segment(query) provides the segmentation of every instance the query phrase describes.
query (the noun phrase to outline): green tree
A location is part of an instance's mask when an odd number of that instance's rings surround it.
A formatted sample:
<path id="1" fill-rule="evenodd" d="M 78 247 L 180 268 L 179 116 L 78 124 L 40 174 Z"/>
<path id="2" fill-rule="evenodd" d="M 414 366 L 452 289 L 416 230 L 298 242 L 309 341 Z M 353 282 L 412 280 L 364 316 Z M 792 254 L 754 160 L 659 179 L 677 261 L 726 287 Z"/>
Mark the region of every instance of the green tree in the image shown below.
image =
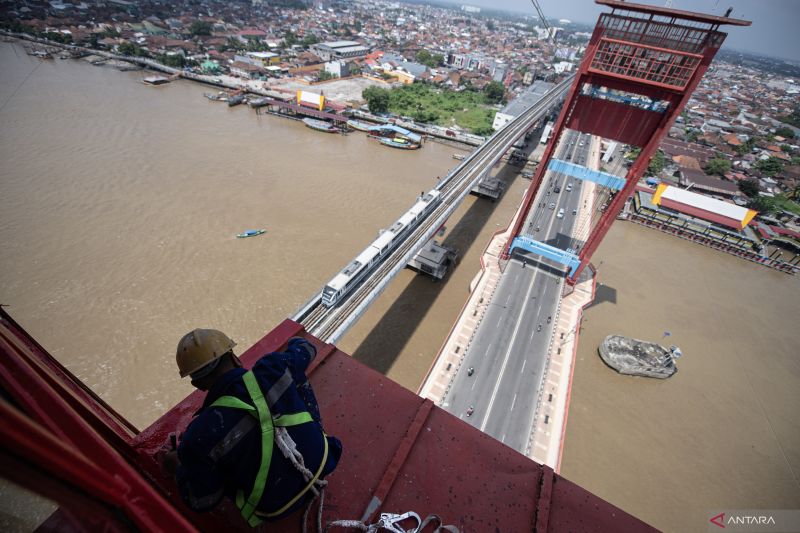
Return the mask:
<path id="1" fill-rule="evenodd" d="M 432 57 L 432 62 L 435 64 L 431 67 L 436 67 L 440 66 L 445 63 L 444 62 L 445 58 L 442 54 L 433 54 Z"/>
<path id="2" fill-rule="evenodd" d="M 781 171 L 782 167 L 782 160 L 774 156 L 772 156 L 765 160 L 760 160 L 755 164 L 756 168 L 764 174 L 768 176 L 772 176 L 777 173 Z"/>
<path id="3" fill-rule="evenodd" d="M 368 87 L 362 91 L 362 97 L 366 100 L 370 110 L 373 113 L 383 113 L 387 112 L 389 108 L 390 94 L 388 90 L 376 87 Z"/>
<path id="4" fill-rule="evenodd" d="M 658 175 L 663 169 L 665 165 L 665 157 L 663 152 L 659 149 L 652 157 L 648 166 L 648 172 L 653 175 Z"/>
<path id="5" fill-rule="evenodd" d="M 312 33 L 307 34 L 309 35 L 305 35 L 301 42 L 302 45 L 306 47 L 310 46 L 319 42 L 320 42 L 319 38 L 315 35 Z"/>
<path id="6" fill-rule="evenodd" d="M 755 145 L 755 139 L 750 138 L 740 145 L 733 148 L 735 152 L 739 155 L 745 155 L 752 152 L 753 148 Z"/>
<path id="7" fill-rule="evenodd" d="M 793 138 L 796 136 L 795 135 L 794 131 L 790 128 L 785 126 L 781 126 L 776 129 L 775 135 L 781 136 L 785 138 Z"/>
<path id="8" fill-rule="evenodd" d="M 788 115 L 780 118 L 780 120 L 786 123 L 796 127 L 800 127 L 800 105 L 796 105 L 793 111 Z"/>
<path id="9" fill-rule="evenodd" d="M 418 52 L 416 56 L 416 61 L 421 64 L 425 65 L 429 67 L 435 67 L 436 65 L 433 60 L 433 56 L 428 51 L 423 49 Z"/>
<path id="10" fill-rule="evenodd" d="M 136 51 L 137 47 L 132 43 L 126 41 L 117 45 L 117 52 L 121 55 L 128 56 L 132 56 L 137 55 Z"/>
<path id="11" fill-rule="evenodd" d="M 290 47 L 297 43 L 297 36 L 291 31 L 286 31 L 284 35 L 284 39 L 283 39 L 285 48 L 286 47 Z"/>
<path id="12" fill-rule="evenodd" d="M 485 98 L 488 103 L 499 103 L 503 101 L 505 94 L 505 86 L 501 83 L 497 81 L 490 81 L 483 90 Z"/>
<path id="13" fill-rule="evenodd" d="M 325 70 L 320 70 L 318 73 L 318 80 L 320 81 L 324 81 L 332 79 L 337 77 L 336 75 Z"/>
<path id="14" fill-rule="evenodd" d="M 162 54 L 158 56 L 157 60 L 161 63 L 167 66 L 175 68 L 181 68 L 186 65 L 186 61 L 185 57 L 179 54 Z"/>
<path id="15" fill-rule="evenodd" d="M 759 197 L 754 198 L 748 203 L 748 207 L 761 213 L 766 214 L 770 214 L 775 213 L 778 209 L 778 205 L 775 199 L 770 197 L 759 196 Z"/>
<path id="16" fill-rule="evenodd" d="M 190 27 L 190 33 L 194 36 L 210 36 L 212 32 L 212 25 L 207 21 L 197 20 L 192 23 Z"/>
<path id="17" fill-rule="evenodd" d="M 743 180 L 739 182 L 739 187 L 740 191 L 750 198 L 754 198 L 758 196 L 759 190 L 759 186 L 757 180 Z"/>
<path id="18" fill-rule="evenodd" d="M 722 176 L 731 169 L 731 165 L 730 161 L 723 157 L 717 157 L 709 160 L 704 170 L 709 174 L 714 174 Z"/>

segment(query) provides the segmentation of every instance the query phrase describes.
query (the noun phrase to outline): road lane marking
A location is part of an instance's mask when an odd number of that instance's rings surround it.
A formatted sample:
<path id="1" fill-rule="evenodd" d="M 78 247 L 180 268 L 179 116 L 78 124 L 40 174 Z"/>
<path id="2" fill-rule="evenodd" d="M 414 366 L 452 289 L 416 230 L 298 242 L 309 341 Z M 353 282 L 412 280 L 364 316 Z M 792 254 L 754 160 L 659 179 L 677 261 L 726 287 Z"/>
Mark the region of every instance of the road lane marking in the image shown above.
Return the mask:
<path id="1" fill-rule="evenodd" d="M 537 272 L 531 276 L 531 281 L 525 297 L 523 306 L 517 318 L 517 321 L 502 364 L 488 407 L 480 428 L 484 432 L 490 414 L 506 367 L 517 335 L 522 322 L 522 319 L 525 315 L 525 311 L 530 300 L 530 294 L 533 288 Z"/>
<path id="2" fill-rule="evenodd" d="M 510 410 L 513 411 L 517 397 L 517 393 L 515 393 Z"/>

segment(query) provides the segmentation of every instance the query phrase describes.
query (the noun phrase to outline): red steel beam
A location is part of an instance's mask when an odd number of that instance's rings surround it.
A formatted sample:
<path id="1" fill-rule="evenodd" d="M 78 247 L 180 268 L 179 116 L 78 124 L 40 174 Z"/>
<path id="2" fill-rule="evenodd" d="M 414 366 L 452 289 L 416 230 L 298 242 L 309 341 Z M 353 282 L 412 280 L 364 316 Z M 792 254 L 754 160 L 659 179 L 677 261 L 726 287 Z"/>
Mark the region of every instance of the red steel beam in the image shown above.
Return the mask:
<path id="1" fill-rule="evenodd" d="M 30 338 L 25 332 L 11 327 L 15 322 L 0 308 L 0 384 L 3 394 L 27 415 L 27 422 L 22 422 L 7 403 L 2 403 L 2 443 L 15 442 L 19 450 L 6 449 L 3 456 L 3 469 L 32 465 L 57 476 L 91 494 L 95 500 L 121 510 L 125 517 L 141 529 L 150 531 L 173 530 L 195 530 L 166 498 L 155 490 L 129 462 L 135 455 L 129 444 L 111 436 L 112 432 L 103 429 L 104 425 L 100 418 L 104 404 L 83 404 L 81 408 L 76 408 L 70 397 L 66 374 L 46 380 L 40 373 L 36 361 L 39 356 L 52 359 L 45 351 L 38 355 L 31 350 L 35 343 L 22 341 Z M 85 461 L 78 461 L 77 456 L 89 458 L 93 467 L 81 467 Z M 28 442 L 25 435 L 36 435 L 35 442 Z M 102 473 L 111 473 L 112 477 L 107 481 Z M 38 485 L 38 489 L 49 489 L 49 485 Z M 127 447 L 128 451 L 118 450 L 117 446 Z M 46 442 L 50 445 L 36 445 Z M 17 477 L 18 482 L 26 481 Z"/>

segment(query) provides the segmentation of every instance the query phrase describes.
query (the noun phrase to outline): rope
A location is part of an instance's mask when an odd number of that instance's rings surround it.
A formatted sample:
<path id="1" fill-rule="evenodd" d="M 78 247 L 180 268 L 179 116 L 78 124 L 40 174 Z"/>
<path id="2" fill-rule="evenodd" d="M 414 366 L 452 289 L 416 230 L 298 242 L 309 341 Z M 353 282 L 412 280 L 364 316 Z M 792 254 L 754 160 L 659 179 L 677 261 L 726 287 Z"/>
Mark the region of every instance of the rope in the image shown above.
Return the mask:
<path id="1" fill-rule="evenodd" d="M 276 427 L 275 432 L 274 439 L 280 450 L 285 457 L 292 462 L 293 466 L 301 473 L 307 482 L 312 479 L 313 475 L 311 471 L 305 466 L 303 456 L 297 449 L 296 443 L 291 437 L 285 427 Z"/>

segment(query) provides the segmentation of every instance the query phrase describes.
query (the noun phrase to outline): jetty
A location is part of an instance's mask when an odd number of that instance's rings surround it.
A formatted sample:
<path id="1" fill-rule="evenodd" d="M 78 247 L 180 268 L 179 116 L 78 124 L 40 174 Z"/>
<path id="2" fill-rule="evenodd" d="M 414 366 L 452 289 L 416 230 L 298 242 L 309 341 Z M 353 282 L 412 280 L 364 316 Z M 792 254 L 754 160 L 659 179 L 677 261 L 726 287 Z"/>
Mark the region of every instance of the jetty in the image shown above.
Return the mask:
<path id="1" fill-rule="evenodd" d="M 668 349 L 657 344 L 618 335 L 609 335 L 603 340 L 598 349 L 601 359 L 611 368 L 622 374 L 663 379 L 670 377 L 678 371 L 674 361 L 681 354 L 680 349 L 674 346 Z"/>

